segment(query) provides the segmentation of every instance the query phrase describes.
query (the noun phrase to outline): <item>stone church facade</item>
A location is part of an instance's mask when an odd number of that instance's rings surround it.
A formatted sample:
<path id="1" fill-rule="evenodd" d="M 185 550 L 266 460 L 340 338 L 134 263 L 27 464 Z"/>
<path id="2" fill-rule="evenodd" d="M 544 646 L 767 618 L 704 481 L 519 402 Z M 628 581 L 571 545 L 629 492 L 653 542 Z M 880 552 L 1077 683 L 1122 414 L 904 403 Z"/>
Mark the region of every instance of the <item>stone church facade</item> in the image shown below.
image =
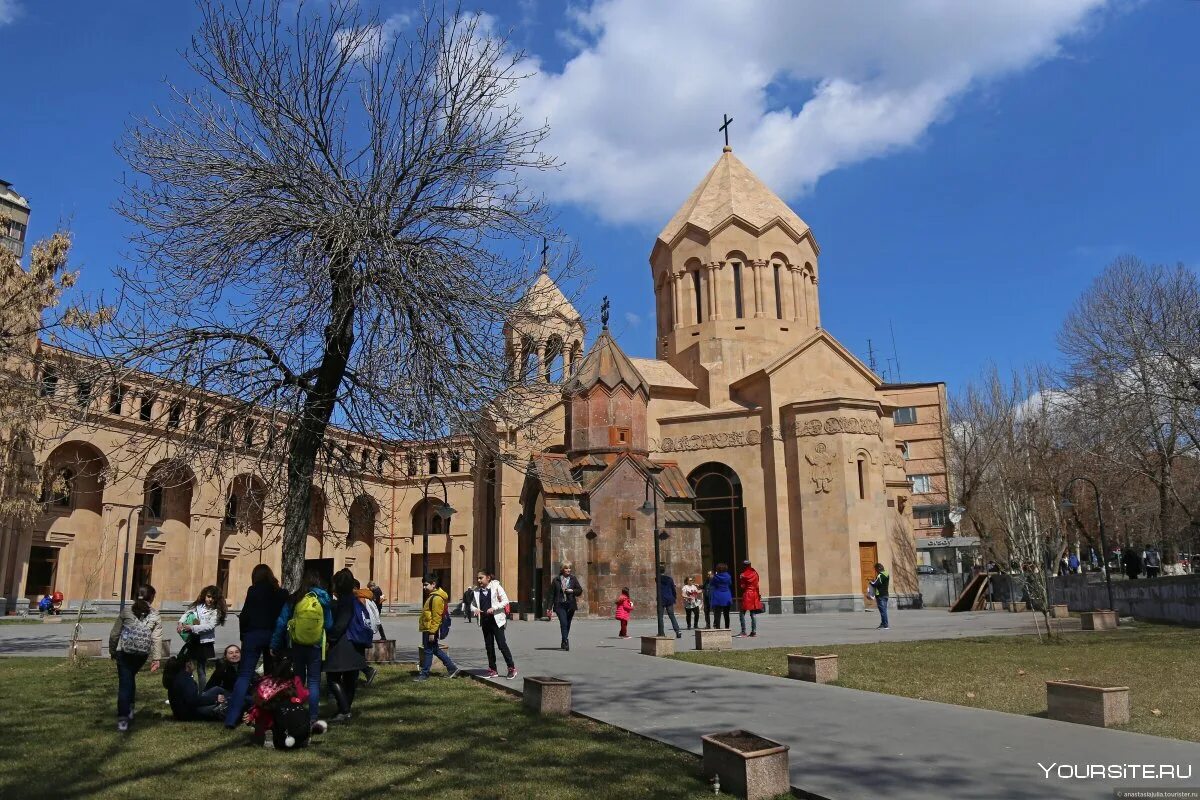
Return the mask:
<path id="1" fill-rule="evenodd" d="M 735 573 L 746 558 L 759 570 L 768 611 L 780 613 L 862 610 L 865 585 L 877 560 L 889 565 L 898 594 L 916 592 L 912 493 L 893 410 L 907 405 L 905 385 L 887 384 L 820 326 L 818 245 L 810 228 L 727 148 L 656 239 L 649 258 L 657 312 L 656 359 L 630 358 L 603 328 L 586 352 L 584 321 L 543 269 L 504 335 L 515 371 L 552 386 L 524 416 L 533 425 L 495 430 L 500 457 L 469 453 L 467 442 L 393 443 L 331 433 L 359 473 L 354 497 L 343 511 L 332 486 L 316 486 L 307 557 L 327 572 L 349 565 L 361 581 L 377 581 L 392 604 L 420 602 L 420 562 L 427 533 L 430 567 L 440 572 L 454 597 L 480 567 L 491 567 L 524 609 L 542 610 L 550 578 L 569 560 L 585 587 L 586 611 L 608 617 L 620 588 L 629 587 L 640 615 L 653 614 L 655 555 L 679 583 L 725 561 Z M 152 581 L 167 607 L 183 604 L 207 584 L 220 584 L 237 605 L 255 563 L 279 566 L 282 511 L 261 502 L 266 490 L 256 471 L 266 419 L 250 431 L 218 431 L 230 460 L 222 473 L 163 476 L 155 454 L 127 452 L 143 428 L 166 427 L 161 456 L 166 459 L 172 426 L 194 426 L 202 413 L 219 419 L 220 397 L 185 402 L 147 375 L 115 388 L 50 385 L 56 362 L 65 376 L 72 355 L 38 343 L 44 402 L 83 413 L 86 423 L 48 430 L 45 449 L 30 455 L 48 478 L 45 512 L 31 527 L 0 529 L 0 590 L 10 611 L 56 589 L 77 601 L 115 602 L 122 592 L 123 552 L 130 552 L 128 586 Z M 456 510 L 448 521 L 437 510 L 444 502 Z"/>

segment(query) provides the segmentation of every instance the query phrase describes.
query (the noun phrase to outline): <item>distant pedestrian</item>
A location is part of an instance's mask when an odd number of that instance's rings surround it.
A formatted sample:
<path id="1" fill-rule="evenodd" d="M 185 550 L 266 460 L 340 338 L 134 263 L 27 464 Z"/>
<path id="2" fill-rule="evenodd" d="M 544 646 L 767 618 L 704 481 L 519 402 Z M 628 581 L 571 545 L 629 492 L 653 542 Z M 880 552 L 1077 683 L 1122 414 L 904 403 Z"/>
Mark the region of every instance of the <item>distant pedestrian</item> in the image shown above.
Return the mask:
<path id="1" fill-rule="evenodd" d="M 371 592 L 379 614 L 382 616 L 383 612 L 383 593 L 380 587 L 373 581 L 369 581 L 367 587 Z"/>
<path id="2" fill-rule="evenodd" d="M 287 647 L 289 656 L 296 673 L 307 687 L 310 723 L 316 724 L 319 716 L 320 680 L 327 633 L 333 626 L 332 600 L 321 584 L 320 573 L 314 568 L 307 568 L 299 589 L 293 593 L 281 610 L 271 638 L 271 651 L 281 655 Z M 234 727 L 227 716 L 226 727 Z M 248 660 L 243 653 L 243 664 Z"/>
<path id="3" fill-rule="evenodd" d="M 702 586 L 703 604 L 704 617 L 705 615 L 706 628 L 711 628 L 711 608 L 712 604 L 711 589 L 712 589 L 711 582 L 714 575 L 714 571 L 710 570 L 706 573 Z"/>
<path id="4" fill-rule="evenodd" d="M 1161 569 L 1161 556 L 1156 548 L 1150 547 L 1145 550 L 1142 555 L 1142 560 L 1144 565 L 1147 578 L 1155 578 L 1159 576 Z"/>
<path id="5" fill-rule="evenodd" d="M 1128 578 L 1132 580 L 1138 578 L 1142 570 L 1142 562 L 1140 554 L 1133 547 L 1125 547 L 1122 553 L 1122 558 L 1124 570 Z"/>
<path id="6" fill-rule="evenodd" d="M 733 603 L 733 580 L 725 563 L 718 563 L 710 582 L 711 605 L 713 613 L 713 627 L 730 629 L 730 609 Z M 724 620 L 724 625 L 721 624 L 723 614 Z"/>
<path id="7" fill-rule="evenodd" d="M 875 563 L 876 577 L 869 584 L 868 597 L 874 596 L 881 619 L 878 629 L 889 629 L 888 606 L 890 577 L 887 571 L 881 563 Z"/>
<path id="8" fill-rule="evenodd" d="M 431 573 L 424 578 L 423 586 L 426 596 L 419 620 L 422 643 L 422 655 L 419 672 L 414 681 L 421 682 L 428 680 L 433 658 L 436 657 L 444 664 L 450 678 L 456 677 L 460 671 L 448 654 L 441 650 L 439 642 L 439 632 L 442 627 L 443 618 L 447 612 L 448 594 L 439 586 L 440 580 L 436 573 Z"/>
<path id="9" fill-rule="evenodd" d="M 478 570 L 476 577 L 476 586 L 472 593 L 472 605 L 479 610 L 480 624 L 483 635 L 489 666 L 487 677 L 497 677 L 496 647 L 498 646 L 507 666 L 507 679 L 511 680 L 517 677 L 518 671 L 506 640 L 506 625 L 508 616 L 511 612 L 510 600 L 501 584 L 489 570 Z"/>
<path id="10" fill-rule="evenodd" d="M 620 623 L 620 627 L 619 638 L 624 639 L 630 638 L 628 634 L 628 624 L 634 604 L 631 599 L 628 587 L 623 587 L 621 592 L 615 603 L 616 608 L 615 617 Z"/>
<path id="11" fill-rule="evenodd" d="M 677 601 L 677 594 L 676 585 L 672 577 L 666 574 L 665 566 L 659 565 L 659 591 L 661 599 L 661 610 L 658 621 L 662 624 L 662 615 L 664 614 L 670 619 L 676 638 L 682 638 L 682 633 L 675 616 L 675 605 Z"/>
<path id="12" fill-rule="evenodd" d="M 367 667 L 365 652 L 374 633 L 366 625 L 367 631 L 364 635 L 366 643 L 357 634 L 363 623 L 362 603 L 355 593 L 355 580 L 351 571 L 344 568 L 334 575 L 333 586 L 336 599 L 333 610 L 333 623 L 327 634 L 327 649 L 324 667 L 330 691 L 337 702 L 338 712 L 333 721 L 342 722 L 350 720 L 358 682 L 359 673 Z"/>
<path id="13" fill-rule="evenodd" d="M 136 694 L 136 674 L 149 659 L 152 673 L 159 669 L 162 639 L 162 627 L 158 611 L 150 607 L 155 597 L 155 589 L 147 584 L 138 587 L 135 594 L 135 602 L 122 610 L 110 633 L 109 640 L 109 653 L 116 663 L 118 676 L 117 717 L 117 731 L 127 732 L 134 714 Z"/>
<path id="14" fill-rule="evenodd" d="M 696 580 L 690 576 L 685 579 L 685 583 L 681 591 L 683 597 L 686 620 L 688 629 L 699 628 L 699 616 L 703 603 L 703 593 L 700 587 L 696 584 Z"/>
<path id="15" fill-rule="evenodd" d="M 227 606 L 224 596 L 218 586 L 212 585 L 205 587 L 191 606 L 185 612 L 177 626 L 177 630 L 186 642 L 179 654 L 179 658 L 191 661 L 195 667 L 194 671 L 201 685 L 206 683 L 207 667 L 208 661 L 215 659 L 215 627 L 225 625 Z"/>
<path id="16" fill-rule="evenodd" d="M 763 611 L 764 607 L 761 599 L 759 574 L 753 568 L 749 560 L 744 560 L 743 569 L 738 578 L 741 601 L 739 612 L 740 636 L 746 637 L 746 613 L 750 614 L 751 628 L 749 637 L 757 637 L 757 615 Z"/>
<path id="17" fill-rule="evenodd" d="M 1080 559 L 1076 553 L 1073 552 L 1068 555 L 1068 570 L 1070 574 L 1078 574 L 1080 571 Z"/>
<path id="18" fill-rule="evenodd" d="M 560 573 L 551 583 L 550 602 L 551 616 L 558 614 L 561 636 L 561 643 L 560 648 L 565 651 L 569 651 L 569 634 L 572 620 L 578 606 L 578 597 L 582 595 L 583 589 L 580 583 L 573 573 L 573 565 L 569 561 L 561 566 Z"/>
<path id="19" fill-rule="evenodd" d="M 229 705 L 226 711 L 225 724 L 227 728 L 234 728 L 240 719 L 243 707 L 249 705 L 251 686 L 256 675 L 257 662 L 262 658 L 265 672 L 270 673 L 274 667 L 271 649 L 272 633 L 283 609 L 288 602 L 288 594 L 279 584 L 270 566 L 266 564 L 257 564 L 251 572 L 251 585 L 248 589 L 238 617 L 241 647 L 236 665 L 236 681 L 230 692 Z M 227 667 L 229 663 L 227 647 L 226 654 Z"/>
<path id="20" fill-rule="evenodd" d="M 1066 557 L 1060 558 L 1057 575 L 1060 576 L 1064 576 L 1068 574 L 1069 568 L 1069 563 Z"/>
<path id="21" fill-rule="evenodd" d="M 473 611 L 474 605 L 474 588 L 468 587 L 464 592 L 460 604 L 460 612 L 466 621 L 472 621 L 474 615 Z"/>

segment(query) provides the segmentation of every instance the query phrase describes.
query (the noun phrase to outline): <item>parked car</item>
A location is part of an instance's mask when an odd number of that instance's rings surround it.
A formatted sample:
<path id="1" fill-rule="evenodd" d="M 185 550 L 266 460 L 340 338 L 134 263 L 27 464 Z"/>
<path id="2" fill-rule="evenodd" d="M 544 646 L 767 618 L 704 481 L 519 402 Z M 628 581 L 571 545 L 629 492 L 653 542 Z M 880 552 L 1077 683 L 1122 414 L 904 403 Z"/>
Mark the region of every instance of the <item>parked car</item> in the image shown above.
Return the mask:
<path id="1" fill-rule="evenodd" d="M 931 565 L 917 565 L 917 575 L 924 575 L 945 574 L 941 569 Z"/>

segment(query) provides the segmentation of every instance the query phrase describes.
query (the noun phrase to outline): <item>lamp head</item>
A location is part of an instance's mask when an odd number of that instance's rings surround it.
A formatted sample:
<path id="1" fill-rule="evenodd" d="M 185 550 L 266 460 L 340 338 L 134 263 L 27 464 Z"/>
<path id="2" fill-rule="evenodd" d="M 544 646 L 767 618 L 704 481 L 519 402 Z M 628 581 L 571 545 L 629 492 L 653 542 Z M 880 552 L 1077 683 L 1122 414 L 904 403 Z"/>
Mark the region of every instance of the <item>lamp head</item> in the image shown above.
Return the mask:
<path id="1" fill-rule="evenodd" d="M 644 503 L 640 508 L 641 513 L 652 514 L 655 509 L 655 505 L 652 499 L 647 499 Z"/>
<path id="2" fill-rule="evenodd" d="M 1060 503 L 1060 508 L 1064 510 L 1070 510 L 1074 508 L 1074 504 L 1068 497 L 1063 497 Z"/>
<path id="3" fill-rule="evenodd" d="M 157 526 L 152 526 L 144 530 L 143 535 L 149 539 L 155 539 L 164 533 L 163 529 Z"/>
<path id="4" fill-rule="evenodd" d="M 447 504 L 436 506 L 435 513 L 444 520 L 448 520 L 457 510 Z"/>

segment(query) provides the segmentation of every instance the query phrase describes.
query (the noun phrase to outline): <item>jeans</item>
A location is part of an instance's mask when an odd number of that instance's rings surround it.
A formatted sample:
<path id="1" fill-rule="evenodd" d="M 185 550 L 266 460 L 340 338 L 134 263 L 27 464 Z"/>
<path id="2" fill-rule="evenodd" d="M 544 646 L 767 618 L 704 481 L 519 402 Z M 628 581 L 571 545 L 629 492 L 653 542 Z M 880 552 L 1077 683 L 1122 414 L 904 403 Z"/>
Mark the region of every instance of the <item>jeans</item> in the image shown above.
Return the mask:
<path id="1" fill-rule="evenodd" d="M 149 654 L 135 654 L 118 651 L 115 658 L 118 675 L 117 715 L 119 719 L 128 719 L 135 700 L 136 688 L 135 678 L 137 673 L 144 665 Z"/>
<path id="2" fill-rule="evenodd" d="M 662 611 L 670 620 L 673 629 L 676 634 L 680 633 L 680 628 L 677 621 L 673 605 L 667 605 L 663 604 Z M 661 615 L 658 621 L 662 622 Z"/>
<path id="3" fill-rule="evenodd" d="M 730 605 L 712 607 L 713 619 L 713 627 L 718 628 L 730 628 Z M 724 626 L 721 625 L 722 613 L 724 616 Z"/>
<path id="4" fill-rule="evenodd" d="M 432 659 L 436 655 L 446 668 L 448 673 L 452 674 L 458 669 L 447 653 L 440 649 L 437 633 L 422 633 L 422 646 L 423 650 L 419 674 L 424 677 L 428 677 L 432 664 Z"/>
<path id="5" fill-rule="evenodd" d="M 698 629 L 699 625 L 700 608 L 685 608 L 685 613 L 687 625 L 689 629 L 694 627 Z"/>
<path id="6" fill-rule="evenodd" d="M 746 633 L 746 614 L 749 613 L 751 622 L 751 632 L 756 634 L 757 628 L 756 616 L 761 612 L 757 610 L 753 610 L 748 612 L 744 610 L 739 610 L 739 622 L 742 635 Z"/>
<path id="7" fill-rule="evenodd" d="M 497 643 L 507 665 L 510 670 L 515 668 L 515 663 L 506 641 L 506 632 L 504 628 L 498 626 L 493 616 L 483 615 L 481 619 L 481 626 L 490 669 L 496 671 L 497 663 L 495 651 Z"/>
<path id="8" fill-rule="evenodd" d="M 250 630 L 244 635 L 241 645 L 242 655 L 237 678 L 225 717 L 224 723 L 228 727 L 234 727 L 240 718 L 246 702 L 246 696 L 260 656 L 264 656 L 264 663 L 269 667 L 269 646 L 272 632 L 265 630 Z"/>
<path id="9" fill-rule="evenodd" d="M 309 719 L 315 722 L 319 717 L 321 661 L 321 644 L 315 645 L 293 645 L 291 654 L 295 673 L 307 686 L 309 693 Z M 246 660 L 244 655 L 243 662 Z"/>
<path id="10" fill-rule="evenodd" d="M 554 610 L 558 618 L 560 624 L 561 640 L 563 644 L 569 643 L 569 634 L 572 620 L 576 609 L 572 606 L 559 603 Z"/>
<path id="11" fill-rule="evenodd" d="M 890 627 L 888 617 L 888 597 L 878 597 L 876 600 L 877 606 L 880 614 L 881 622 L 880 627 L 886 628 Z"/>
<path id="12" fill-rule="evenodd" d="M 705 618 L 706 628 L 712 628 L 711 619 L 711 608 L 709 602 L 709 598 L 706 597 L 704 603 L 703 607 L 704 613 Z"/>

